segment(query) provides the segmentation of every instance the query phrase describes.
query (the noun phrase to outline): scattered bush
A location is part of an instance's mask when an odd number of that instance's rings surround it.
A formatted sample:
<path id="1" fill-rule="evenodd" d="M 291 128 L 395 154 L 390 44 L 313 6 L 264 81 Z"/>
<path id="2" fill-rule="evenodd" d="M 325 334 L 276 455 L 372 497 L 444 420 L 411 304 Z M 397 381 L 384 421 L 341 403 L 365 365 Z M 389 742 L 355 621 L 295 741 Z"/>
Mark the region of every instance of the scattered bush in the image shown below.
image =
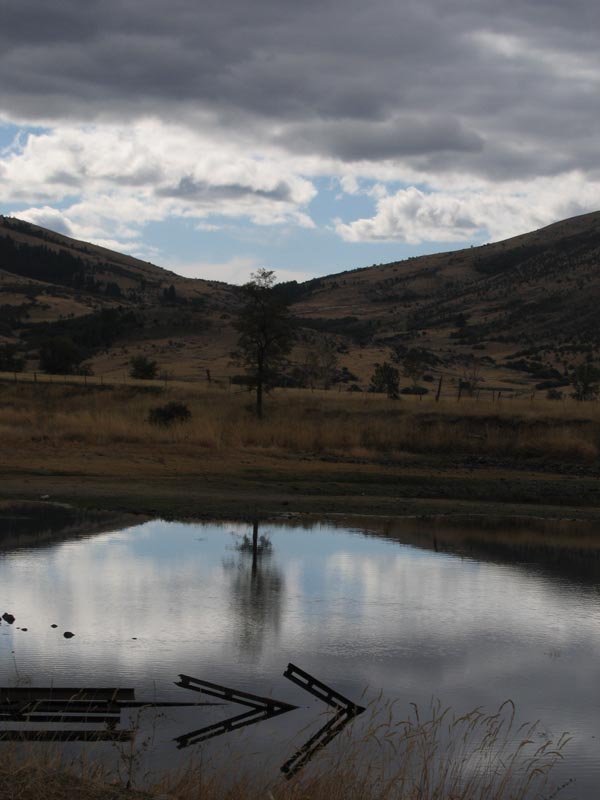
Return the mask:
<path id="1" fill-rule="evenodd" d="M 93 376 L 94 375 L 92 364 L 89 362 L 85 362 L 80 364 L 75 373 L 82 376 Z"/>
<path id="2" fill-rule="evenodd" d="M 249 389 L 254 388 L 254 381 L 252 376 L 237 374 L 231 377 L 230 380 L 231 384 L 236 385 L 245 386 L 249 388 Z"/>
<path id="3" fill-rule="evenodd" d="M 340 371 L 338 377 L 339 382 L 345 383 L 349 383 L 351 381 L 355 382 L 357 380 L 357 376 L 353 373 L 345 366 L 343 366 Z"/>
<path id="4" fill-rule="evenodd" d="M 24 365 L 24 358 L 19 355 L 17 347 L 12 344 L 0 345 L 0 372 L 21 372 Z"/>
<path id="5" fill-rule="evenodd" d="M 403 388 L 400 393 L 404 395 L 415 395 L 420 396 L 428 394 L 429 390 L 425 387 L 416 385 L 418 386 L 411 386 Z"/>
<path id="6" fill-rule="evenodd" d="M 172 401 L 163 406 L 156 407 L 150 409 L 148 417 L 149 423 L 158 426 L 169 427 L 175 423 L 183 423 L 191 419 L 191 413 L 187 405 L 181 402 Z"/>
<path id="7" fill-rule="evenodd" d="M 144 356 L 141 355 L 135 356 L 130 360 L 130 377 L 137 379 L 144 379 L 151 380 L 156 378 L 158 367 L 156 361 L 151 360 Z"/>
<path id="8" fill-rule="evenodd" d="M 564 379 L 559 380 L 547 380 L 536 384 L 535 388 L 538 390 L 551 389 L 555 389 L 564 387 L 569 385 L 569 381 Z"/>
<path id="9" fill-rule="evenodd" d="M 41 342 L 39 353 L 39 362 L 40 370 L 49 374 L 72 374 L 77 371 L 77 367 L 83 359 L 84 355 L 83 351 L 69 337 L 63 336 L 57 336 L 55 337 L 48 337 Z"/>

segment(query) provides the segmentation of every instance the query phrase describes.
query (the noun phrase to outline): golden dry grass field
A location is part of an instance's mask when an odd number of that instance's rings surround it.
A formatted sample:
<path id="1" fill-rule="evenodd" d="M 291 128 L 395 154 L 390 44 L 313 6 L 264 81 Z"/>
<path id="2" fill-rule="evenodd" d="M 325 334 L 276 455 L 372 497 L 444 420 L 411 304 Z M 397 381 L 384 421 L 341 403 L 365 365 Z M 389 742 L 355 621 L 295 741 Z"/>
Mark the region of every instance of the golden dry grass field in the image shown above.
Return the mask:
<path id="1" fill-rule="evenodd" d="M 437 404 L 431 394 L 422 400 L 410 396 L 397 401 L 369 393 L 339 393 L 334 391 L 276 390 L 268 396 L 264 421 L 253 415 L 252 395 L 236 386 L 133 381 L 112 386 L 79 378 L 77 383 L 15 383 L 7 380 L 0 384 L 0 416 L 2 496 L 28 498 L 50 493 L 55 499 L 91 498 L 129 510 L 198 513 L 259 504 L 269 495 L 274 509 L 303 511 L 346 510 L 404 513 L 416 499 L 420 504 L 478 502 L 524 504 L 579 509 L 600 509 L 600 404 L 591 402 L 503 399 L 442 398 Z M 185 403 L 191 412 L 190 420 L 165 427 L 149 423 L 150 410 L 170 402 Z"/>

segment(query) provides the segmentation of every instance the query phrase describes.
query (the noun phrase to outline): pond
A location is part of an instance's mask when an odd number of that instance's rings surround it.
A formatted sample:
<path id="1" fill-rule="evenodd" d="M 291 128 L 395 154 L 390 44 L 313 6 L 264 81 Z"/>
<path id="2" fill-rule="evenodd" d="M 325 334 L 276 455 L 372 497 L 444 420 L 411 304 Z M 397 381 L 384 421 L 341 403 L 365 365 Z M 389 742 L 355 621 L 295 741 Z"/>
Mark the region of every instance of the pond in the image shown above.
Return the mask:
<path id="1" fill-rule="evenodd" d="M 16 620 L 0 625 L 0 686 L 23 692 L 37 687 L 114 687 L 134 691 L 136 701 L 180 704 L 207 701 L 212 705 L 131 710 L 147 747 L 135 768 L 142 772 L 180 765 L 193 752 L 218 760 L 237 759 L 246 769 L 279 767 L 324 721 L 325 703 L 283 675 L 290 661 L 353 702 L 365 705 L 379 694 L 407 715 L 410 702 L 427 709 L 434 697 L 461 713 L 480 706 L 493 712 L 506 698 L 514 701 L 519 721 L 541 721 L 537 736 L 556 739 L 565 731 L 572 737 L 555 777 L 570 784 L 564 796 L 592 800 L 600 783 L 600 560 L 597 537 L 580 523 L 468 520 L 449 522 L 441 519 L 359 520 L 307 524 L 292 520 L 260 523 L 253 543 L 253 525 L 239 522 L 188 524 L 156 520 L 121 530 L 16 544 L 0 549 L 0 613 L 9 612 Z M 298 706 L 295 710 L 260 721 L 241 732 L 211 738 L 201 744 L 184 737 L 250 708 L 176 686 L 180 674 Z M 93 744 L 99 758 L 114 758 L 114 745 Z M 0 729 L 28 730 L 32 723 L 3 720 Z"/>

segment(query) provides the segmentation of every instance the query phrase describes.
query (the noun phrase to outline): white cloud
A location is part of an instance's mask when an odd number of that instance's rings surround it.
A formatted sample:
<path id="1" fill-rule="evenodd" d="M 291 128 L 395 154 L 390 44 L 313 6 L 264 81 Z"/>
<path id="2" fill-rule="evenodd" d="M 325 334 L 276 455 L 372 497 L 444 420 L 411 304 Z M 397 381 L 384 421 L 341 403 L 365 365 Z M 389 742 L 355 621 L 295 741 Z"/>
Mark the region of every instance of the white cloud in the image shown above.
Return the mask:
<path id="1" fill-rule="evenodd" d="M 0 203 L 30 207 L 40 220 L 48 207 L 62 208 L 60 223 L 89 238 L 139 243 L 143 224 L 176 216 L 190 218 L 207 230 L 222 223 L 217 217 L 245 218 L 255 225 L 314 226 L 306 208 L 316 192 L 310 177 L 337 176 L 346 195 L 362 194 L 361 181 L 399 181 L 407 188 L 389 197 L 380 187 L 371 194 L 378 208 L 372 219 L 339 222 L 337 230 L 348 241 L 461 239 L 482 232 L 494 237 L 560 218 L 563 207 L 587 210 L 598 206 L 596 186 L 586 201 L 570 190 L 571 174 L 579 170 L 591 177 L 598 170 L 597 141 L 600 64 L 596 39 L 597 7 L 591 0 L 563 3 L 420 0 L 409 4 L 375 0 L 368 6 L 357 1 L 283 4 L 265 0 L 251 4 L 230 0 L 200 14 L 192 0 L 180 0 L 168 13 L 158 0 L 54 4 L 31 1 L 6 5 L 0 30 L 0 119 L 49 127 L 0 151 Z M 548 195 L 527 185 L 545 177 Z"/>
<path id="2" fill-rule="evenodd" d="M 344 193 L 352 195 L 358 194 L 360 190 L 360 186 L 356 176 L 352 174 L 346 174 L 342 175 L 339 182 Z"/>
<path id="3" fill-rule="evenodd" d="M 352 242 L 385 241 L 399 241 L 408 243 L 464 241 L 489 239 L 498 240 L 524 233 L 563 218 L 598 209 L 600 205 L 600 182 L 587 180 L 582 174 L 576 172 L 554 177 L 496 187 L 479 183 L 469 188 L 444 189 L 442 182 L 437 190 L 423 191 L 413 186 L 399 190 L 393 194 L 378 197 L 375 215 L 350 222 L 336 220 L 335 229 L 342 238 Z"/>
<path id="4" fill-rule="evenodd" d="M 165 220 L 174 216 L 195 219 L 215 230 L 214 217 L 246 218 L 258 226 L 290 224 L 311 228 L 314 224 L 305 209 L 317 192 L 312 183 L 294 171 L 283 159 L 241 146 L 234 141 L 224 142 L 208 132 L 203 133 L 146 118 L 129 126 L 107 125 L 62 125 L 44 133 L 31 133 L 21 145 L 6 150 L 0 157 L 0 202 L 5 204 L 32 203 L 28 209 L 14 214 L 72 235 L 96 242 L 109 240 L 120 246 L 138 246 L 142 228 L 148 222 Z"/>
<path id="5" fill-rule="evenodd" d="M 72 237 L 73 233 L 70 222 L 61 210 L 56 209 L 50 206 L 43 206 L 29 208 L 18 212 L 18 217 L 33 224 L 48 228 L 54 231 Z"/>
<path id="6" fill-rule="evenodd" d="M 208 232 L 227 226 L 231 220 L 242 218 L 257 226 L 284 226 L 315 227 L 306 209 L 317 192 L 311 178 L 336 174 L 344 194 L 369 196 L 375 204 L 374 216 L 351 220 L 335 220 L 334 229 L 345 242 L 441 242 L 503 239 L 600 206 L 600 182 L 577 169 L 538 179 L 495 181 L 458 170 L 433 176 L 401 161 L 347 163 L 317 156 L 293 156 L 266 143 L 261 146 L 237 137 L 224 141 L 209 127 L 201 132 L 147 118 L 130 125 L 66 125 L 32 134 L 0 153 L 0 202 L 17 204 L 27 197 L 30 207 L 11 211 L 14 215 L 78 238 L 145 258 L 164 260 L 164 256 L 143 242 L 144 225 L 177 217 L 193 220 L 197 229 Z M 183 264 L 186 274 L 199 274 L 242 283 L 257 265 L 241 257 L 221 264 Z M 386 188 L 392 180 L 409 184 L 390 195 Z M 300 272 L 289 279 L 309 277 L 309 272 Z"/>

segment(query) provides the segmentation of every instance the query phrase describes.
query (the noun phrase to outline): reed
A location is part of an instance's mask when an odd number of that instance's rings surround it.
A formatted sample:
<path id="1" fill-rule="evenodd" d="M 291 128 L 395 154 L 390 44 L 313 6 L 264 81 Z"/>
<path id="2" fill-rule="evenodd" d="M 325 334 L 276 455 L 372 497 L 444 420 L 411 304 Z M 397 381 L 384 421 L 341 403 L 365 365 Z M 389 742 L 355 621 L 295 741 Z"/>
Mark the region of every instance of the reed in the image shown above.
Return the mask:
<path id="1" fill-rule="evenodd" d="M 494 713 L 488 714 L 479 709 L 458 716 L 435 702 L 424 717 L 414 705 L 406 718 L 397 720 L 395 705 L 370 707 L 370 715 L 358 736 L 349 728 L 300 773 L 288 782 L 282 778 L 262 777 L 211 769 L 194 761 L 181 771 L 164 774 L 158 782 L 139 791 L 129 790 L 120 783 L 111 781 L 107 772 L 88 761 L 67 766 L 56 758 L 31 754 L 24 759 L 11 751 L 0 760 L 0 800 L 64 800 L 76 796 L 82 800 L 121 800 L 139 798 L 156 798 L 176 800 L 530 800 L 559 797 L 570 781 L 558 786 L 553 779 L 553 770 L 562 758 L 568 739 L 564 736 L 553 742 L 546 738 L 541 741 L 537 724 L 518 725 L 514 707 L 509 700 Z"/>

